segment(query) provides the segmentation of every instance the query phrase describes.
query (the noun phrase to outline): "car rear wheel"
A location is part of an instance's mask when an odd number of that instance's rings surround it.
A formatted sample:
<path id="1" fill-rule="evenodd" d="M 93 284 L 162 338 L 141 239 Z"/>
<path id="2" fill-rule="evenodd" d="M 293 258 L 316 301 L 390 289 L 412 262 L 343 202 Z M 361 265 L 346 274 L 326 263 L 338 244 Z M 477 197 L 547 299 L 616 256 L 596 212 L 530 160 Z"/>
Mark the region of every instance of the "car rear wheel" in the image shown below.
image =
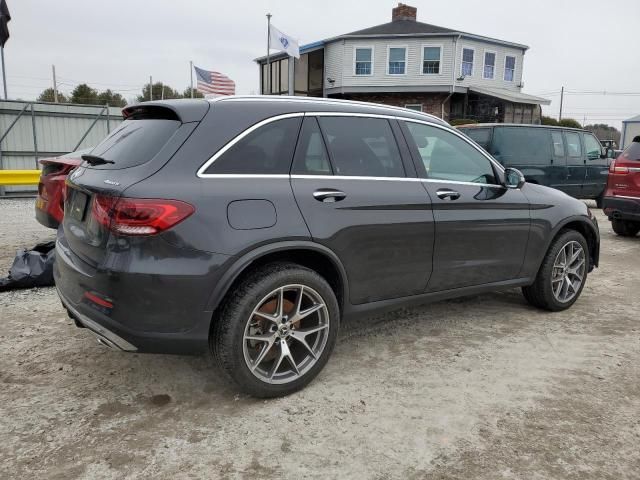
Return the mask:
<path id="1" fill-rule="evenodd" d="M 638 234 L 640 230 L 640 222 L 635 222 L 617 219 L 611 219 L 612 227 L 615 233 L 620 236 L 628 237 L 632 237 Z"/>
<path id="2" fill-rule="evenodd" d="M 340 322 L 339 309 L 335 295 L 326 280 L 315 272 L 299 265 L 278 263 L 267 266 L 253 273 L 240 284 L 225 302 L 220 315 L 214 326 L 210 342 L 214 356 L 227 374 L 243 391 L 253 396 L 266 398 L 287 395 L 304 387 L 320 372 L 326 363 L 335 344 Z"/>
<path id="3" fill-rule="evenodd" d="M 585 284 L 589 267 L 588 245 L 583 235 L 573 230 L 568 230 L 561 233 L 552 243 L 547 252 L 533 284 L 522 289 L 525 299 L 534 306 L 551 311 L 559 311 L 569 308 L 579 297 Z"/>

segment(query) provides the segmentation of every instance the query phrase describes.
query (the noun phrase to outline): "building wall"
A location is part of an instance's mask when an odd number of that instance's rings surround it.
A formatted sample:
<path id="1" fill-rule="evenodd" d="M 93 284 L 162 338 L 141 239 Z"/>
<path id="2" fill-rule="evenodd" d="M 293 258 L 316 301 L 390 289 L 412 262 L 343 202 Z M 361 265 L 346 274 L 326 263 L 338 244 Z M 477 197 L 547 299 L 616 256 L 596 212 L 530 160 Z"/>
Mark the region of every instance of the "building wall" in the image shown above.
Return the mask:
<path id="1" fill-rule="evenodd" d="M 374 94 L 347 94 L 339 97 L 345 99 L 377 103 L 393 106 L 404 107 L 408 105 L 422 105 L 422 111 L 436 116 L 441 118 L 442 114 L 442 104 L 449 97 L 447 93 L 379 93 Z M 444 119 L 448 121 L 449 107 L 449 102 L 447 101 L 444 106 Z"/>
<path id="2" fill-rule="evenodd" d="M 464 38 L 457 42 L 457 37 L 435 37 L 427 37 L 364 39 L 344 39 L 327 44 L 325 48 L 325 76 L 335 80 L 332 88 L 367 86 L 409 86 L 418 87 L 451 86 L 454 63 L 454 49 L 457 53 L 455 78 L 460 77 L 462 48 L 466 46 L 475 49 L 473 75 L 460 82 L 456 81 L 456 85 L 465 87 L 472 85 L 520 90 L 517 86 L 521 84 L 523 65 L 523 50 Z M 408 47 L 406 75 L 387 75 L 388 53 L 388 46 L 404 46 Z M 442 49 L 442 62 L 439 74 L 422 74 L 422 45 L 440 45 Z M 370 46 L 374 49 L 373 74 L 369 76 L 355 75 L 354 68 L 355 46 Z M 484 54 L 485 49 L 496 53 L 496 72 L 493 80 L 482 79 Z M 503 79 L 505 58 L 506 54 L 516 56 L 515 81 L 506 83 Z"/>
<path id="3" fill-rule="evenodd" d="M 471 48 L 475 50 L 474 59 L 473 73 L 471 77 L 467 77 L 461 82 L 457 82 L 457 85 L 464 86 L 469 86 L 474 85 L 486 87 L 501 88 L 512 90 L 520 91 L 519 85 L 521 85 L 523 69 L 524 54 L 523 50 L 469 39 L 463 37 L 458 43 L 457 48 L 458 61 L 457 66 L 456 77 L 461 76 L 461 61 L 463 48 Z M 484 51 L 488 51 L 496 53 L 496 63 L 494 79 L 483 79 L 484 61 Z M 504 76 L 505 58 L 507 55 L 516 57 L 516 62 L 515 73 L 513 82 L 504 81 Z"/>
<path id="4" fill-rule="evenodd" d="M 95 146 L 112 130 L 117 127 L 122 120 L 121 109 L 112 107 L 108 109 L 109 114 L 107 119 L 107 111 L 102 107 L 67 104 L 54 104 L 13 101 L 0 101 L 0 138 L 4 135 L 26 104 L 27 109 L 20 117 L 0 144 L 0 169 L 39 169 L 37 159 L 55 156 L 71 152 L 89 129 L 87 135 L 78 148 L 79 149 Z M 16 186 L 3 188 L 6 192 L 35 190 L 35 187 Z M 101 111 L 102 115 L 89 131 L 91 126 Z M 35 125 L 35 145 L 34 142 L 34 123 Z M 30 110 L 33 104 L 33 116 Z"/>
<path id="5" fill-rule="evenodd" d="M 624 149 L 629 146 L 632 142 L 634 137 L 640 136 L 640 122 L 630 122 L 628 123 L 623 123 L 622 141 L 623 143 L 620 148 Z"/>

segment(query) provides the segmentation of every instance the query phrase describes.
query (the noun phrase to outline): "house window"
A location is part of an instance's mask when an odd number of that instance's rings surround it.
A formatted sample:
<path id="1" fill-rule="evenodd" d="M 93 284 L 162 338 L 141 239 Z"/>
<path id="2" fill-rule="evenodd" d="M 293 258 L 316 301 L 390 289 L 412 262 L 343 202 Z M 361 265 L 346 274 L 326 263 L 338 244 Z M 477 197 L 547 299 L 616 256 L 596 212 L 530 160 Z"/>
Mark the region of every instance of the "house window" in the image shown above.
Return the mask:
<path id="1" fill-rule="evenodd" d="M 473 72 L 474 54 L 474 50 L 469 48 L 463 48 L 462 57 L 461 72 L 462 76 L 472 76 Z"/>
<path id="2" fill-rule="evenodd" d="M 355 50 L 355 75 L 372 75 L 372 67 L 373 49 L 370 47 L 357 47 Z"/>
<path id="3" fill-rule="evenodd" d="M 484 62 L 483 79 L 493 79 L 495 71 L 496 53 L 494 52 L 485 52 L 484 57 Z"/>
<path id="4" fill-rule="evenodd" d="M 504 80 L 510 82 L 514 81 L 515 74 L 515 70 L 516 58 L 513 56 L 505 56 L 505 63 Z"/>
<path id="5" fill-rule="evenodd" d="M 441 47 L 437 46 L 423 46 L 423 51 L 422 74 L 440 74 L 441 52 Z"/>
<path id="6" fill-rule="evenodd" d="M 390 47 L 388 53 L 388 73 L 391 74 L 399 74 L 397 75 L 405 74 L 406 66 L 406 47 Z"/>
<path id="7" fill-rule="evenodd" d="M 405 104 L 405 108 L 408 109 L 422 112 L 423 111 L 422 106 L 422 104 Z"/>

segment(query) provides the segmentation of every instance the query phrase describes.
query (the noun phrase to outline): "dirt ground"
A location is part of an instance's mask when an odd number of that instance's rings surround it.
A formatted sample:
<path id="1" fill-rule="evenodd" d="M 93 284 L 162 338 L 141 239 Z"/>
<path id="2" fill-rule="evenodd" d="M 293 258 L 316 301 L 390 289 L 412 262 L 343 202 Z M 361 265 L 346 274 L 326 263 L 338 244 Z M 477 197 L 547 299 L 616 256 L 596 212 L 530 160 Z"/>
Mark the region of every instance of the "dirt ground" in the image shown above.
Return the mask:
<path id="1" fill-rule="evenodd" d="M 639 479 L 640 473 L 640 240 L 615 237 L 606 219 L 598 211 L 602 236 L 601 266 L 589 278 L 581 299 L 566 313 L 545 313 L 528 307 L 518 290 L 443 302 L 344 325 L 334 355 L 318 378 L 301 393 L 267 402 L 242 395 L 226 381 L 209 358 L 130 354 L 112 351 L 97 344 L 87 330 L 76 328 L 64 313 L 53 288 L 0 293 L 0 478 L 114 478 L 234 478 L 465 479 Z M 0 200 L 0 268 L 4 273 L 17 249 L 54 235 L 33 220 L 33 200 Z"/>

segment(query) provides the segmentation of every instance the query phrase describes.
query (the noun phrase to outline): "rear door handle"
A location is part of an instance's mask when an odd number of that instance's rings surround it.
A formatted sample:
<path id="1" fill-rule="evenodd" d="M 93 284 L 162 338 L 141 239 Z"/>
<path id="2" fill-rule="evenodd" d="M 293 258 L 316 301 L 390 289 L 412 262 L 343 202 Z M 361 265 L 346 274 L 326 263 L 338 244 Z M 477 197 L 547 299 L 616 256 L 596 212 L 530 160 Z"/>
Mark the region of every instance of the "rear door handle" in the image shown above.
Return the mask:
<path id="1" fill-rule="evenodd" d="M 441 199 L 450 198 L 448 199 L 454 200 L 458 199 L 460 197 L 460 193 L 456 191 L 448 189 L 439 189 L 436 193 L 437 196 Z"/>
<path id="2" fill-rule="evenodd" d="M 316 200 L 328 203 L 340 201 L 346 198 L 346 194 L 339 190 L 327 188 L 322 188 L 324 189 L 319 189 L 313 192 L 313 196 Z"/>

